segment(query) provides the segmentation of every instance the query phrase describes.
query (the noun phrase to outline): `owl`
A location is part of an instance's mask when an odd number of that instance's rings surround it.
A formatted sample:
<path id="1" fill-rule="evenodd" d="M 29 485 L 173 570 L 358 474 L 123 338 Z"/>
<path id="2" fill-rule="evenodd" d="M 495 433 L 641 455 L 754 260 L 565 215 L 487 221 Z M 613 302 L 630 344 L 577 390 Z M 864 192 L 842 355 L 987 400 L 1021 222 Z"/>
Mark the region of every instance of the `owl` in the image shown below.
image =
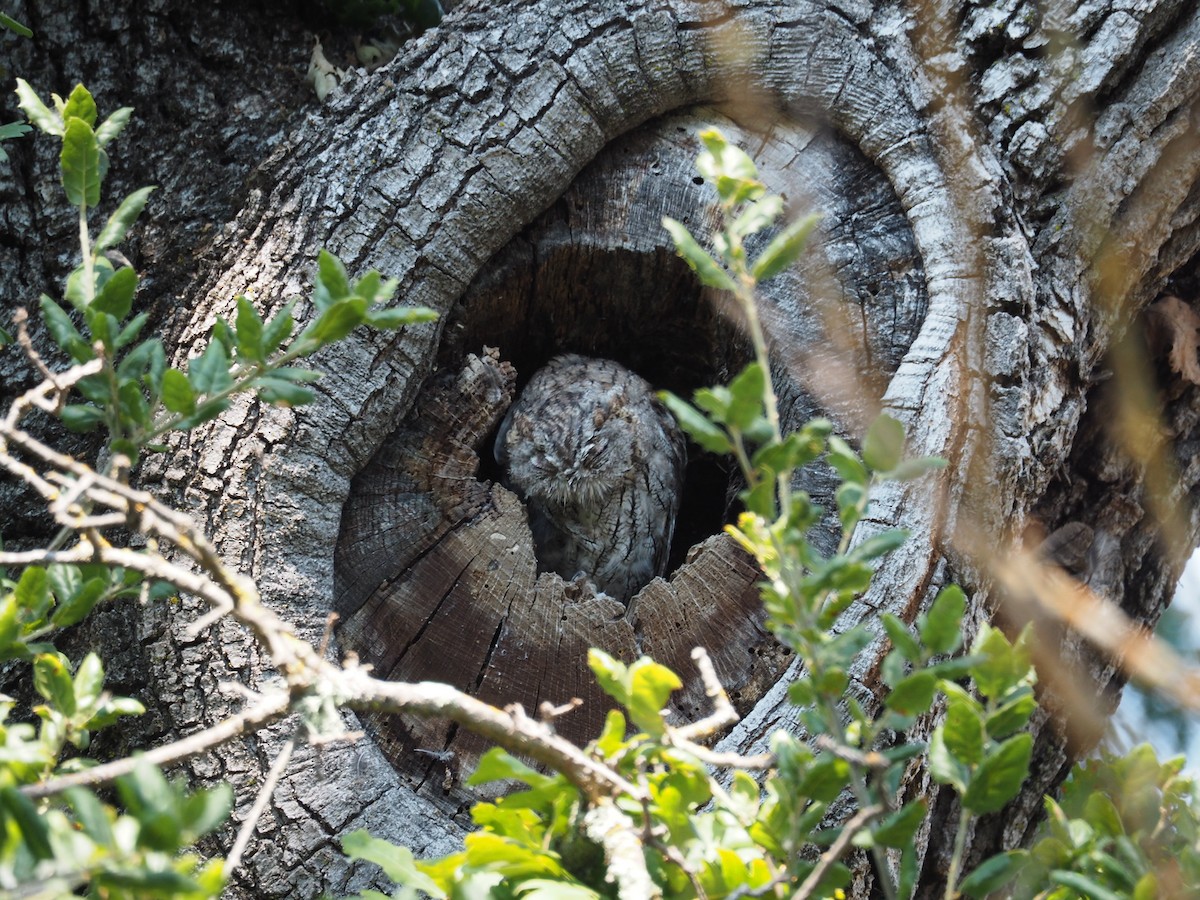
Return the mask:
<path id="1" fill-rule="evenodd" d="M 521 496 L 527 507 L 539 566 L 571 580 L 586 578 L 601 591 L 625 603 L 655 576 L 664 573 L 681 497 L 687 449 L 681 432 L 645 380 L 616 362 L 569 354 L 556 357 L 532 377 L 501 424 L 493 449 L 508 486 Z"/>

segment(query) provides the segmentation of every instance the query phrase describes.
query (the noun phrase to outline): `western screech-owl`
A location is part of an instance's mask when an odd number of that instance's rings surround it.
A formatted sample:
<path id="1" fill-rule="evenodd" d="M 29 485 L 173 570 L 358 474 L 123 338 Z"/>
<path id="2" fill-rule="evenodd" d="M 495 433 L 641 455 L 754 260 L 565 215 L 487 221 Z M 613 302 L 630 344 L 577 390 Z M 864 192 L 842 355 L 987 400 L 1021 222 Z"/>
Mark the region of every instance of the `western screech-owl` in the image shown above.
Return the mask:
<path id="1" fill-rule="evenodd" d="M 500 426 L 495 445 L 495 457 L 505 473 L 506 481 L 526 502 L 540 569 L 556 572 L 568 580 L 585 577 L 600 590 L 625 603 L 665 568 L 683 487 L 686 452 L 683 436 L 646 381 L 616 362 L 569 354 L 556 357 L 532 377 Z"/>

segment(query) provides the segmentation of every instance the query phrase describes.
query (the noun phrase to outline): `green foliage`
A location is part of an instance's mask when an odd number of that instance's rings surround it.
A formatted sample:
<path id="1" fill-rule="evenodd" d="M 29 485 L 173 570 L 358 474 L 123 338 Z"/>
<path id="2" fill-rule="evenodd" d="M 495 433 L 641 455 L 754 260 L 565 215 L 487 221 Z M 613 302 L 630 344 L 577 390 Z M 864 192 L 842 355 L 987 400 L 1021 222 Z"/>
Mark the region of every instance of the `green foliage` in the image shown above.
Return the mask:
<path id="1" fill-rule="evenodd" d="M 1183 757 L 1160 763 L 1150 746 L 1143 744 L 1122 757 L 1105 753 L 1076 767 L 1057 801 L 1046 797 L 1047 819 L 1028 854 L 1028 864 L 1018 883 L 1017 896 L 1039 896 L 1057 900 L 1079 897 L 1104 898 L 1149 898 L 1167 896 L 1195 896 L 1200 887 L 1200 805 L 1194 779 L 1182 773 Z"/>
<path id="2" fill-rule="evenodd" d="M 67 897 L 82 889 L 99 898 L 217 897 L 226 881 L 222 860 L 204 861 L 184 850 L 226 820 L 233 801 L 229 786 L 191 793 L 166 781 L 156 768 L 145 763 L 116 782 L 118 803 L 106 802 L 79 786 L 44 800 L 23 790 L 60 775 L 83 772 L 96 764 L 84 756 L 94 733 L 145 710 L 138 701 L 106 692 L 101 658 L 89 653 L 76 667 L 51 644 L 55 632 L 80 622 L 98 605 L 123 599 L 156 600 L 174 595 L 171 584 L 145 581 L 139 572 L 111 565 L 57 563 L 25 566 L 16 578 L 0 569 L 0 660 L 30 666 L 30 682 L 41 701 L 29 711 L 17 710 L 14 699 L 0 695 L 0 891 L 19 886 L 23 896 Z M 25 81 L 18 79 L 19 106 L 38 129 L 61 139 L 60 170 L 64 193 L 78 211 L 82 262 L 69 274 L 60 300 L 43 294 L 38 303 L 49 336 L 73 364 L 88 364 L 94 371 L 76 382 L 77 395 L 58 410 L 63 424 L 75 431 L 105 430 L 102 474 L 125 481 L 142 454 L 160 449 L 155 441 L 167 432 L 189 429 L 222 413 L 237 393 L 253 393 L 264 402 L 288 407 L 315 399 L 306 386 L 321 376 L 317 371 L 292 366 L 362 325 L 391 330 L 435 318 L 430 309 L 389 305 L 397 284 L 372 271 L 353 281 L 337 258 L 323 250 L 318 257 L 312 321 L 297 334 L 293 299 L 265 320 L 249 297 L 238 296 L 235 322 L 218 319 L 202 351 L 183 368 L 170 367 L 159 337 L 141 338 L 149 315 L 134 312 L 139 278 L 131 266 L 115 266 L 104 253 L 124 241 L 154 189 L 145 187 L 124 198 L 92 241 L 89 212 L 99 205 L 108 164 L 107 148 L 129 121 L 131 110 L 121 109 L 100 123 L 95 101 L 82 84 L 47 107 Z M 12 339 L 3 331 L 0 346 Z"/>

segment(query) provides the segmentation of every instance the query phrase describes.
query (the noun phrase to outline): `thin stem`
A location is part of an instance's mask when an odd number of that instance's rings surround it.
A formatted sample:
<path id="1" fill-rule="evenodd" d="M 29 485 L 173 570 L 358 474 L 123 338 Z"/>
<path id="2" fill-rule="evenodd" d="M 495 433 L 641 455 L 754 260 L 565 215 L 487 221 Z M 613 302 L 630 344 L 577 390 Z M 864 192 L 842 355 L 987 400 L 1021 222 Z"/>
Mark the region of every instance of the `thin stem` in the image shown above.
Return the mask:
<path id="1" fill-rule="evenodd" d="M 957 895 L 957 884 L 965 850 L 967 826 L 970 819 L 970 815 L 966 808 L 960 805 L 959 818 L 944 896 L 945 900 L 953 900 Z"/>
<path id="2" fill-rule="evenodd" d="M 234 844 L 225 860 L 224 871 L 226 878 L 230 878 L 240 864 L 240 860 L 253 834 L 255 828 L 292 756 L 295 746 L 295 737 L 287 740 L 277 756 L 253 805 L 239 832 Z"/>
<path id="3" fill-rule="evenodd" d="M 92 254 L 87 221 L 87 210 L 86 201 L 79 205 L 79 227 L 82 262 L 84 269 L 84 298 L 88 306 L 95 299 L 95 261 Z"/>

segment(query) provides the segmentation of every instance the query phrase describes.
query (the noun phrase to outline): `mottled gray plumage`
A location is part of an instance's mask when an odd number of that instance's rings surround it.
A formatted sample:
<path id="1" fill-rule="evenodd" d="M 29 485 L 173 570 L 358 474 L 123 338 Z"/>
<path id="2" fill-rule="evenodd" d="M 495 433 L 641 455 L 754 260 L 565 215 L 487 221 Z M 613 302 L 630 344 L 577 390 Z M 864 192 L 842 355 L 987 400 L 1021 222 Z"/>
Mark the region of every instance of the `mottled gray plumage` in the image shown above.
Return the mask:
<path id="1" fill-rule="evenodd" d="M 526 502 L 540 566 L 571 580 L 582 575 L 607 594 L 626 602 L 665 567 L 681 496 L 686 455 L 683 436 L 646 381 L 616 362 L 567 354 L 554 359 L 532 377 L 502 423 L 495 444 L 495 457 L 505 472 L 507 482 Z"/>

